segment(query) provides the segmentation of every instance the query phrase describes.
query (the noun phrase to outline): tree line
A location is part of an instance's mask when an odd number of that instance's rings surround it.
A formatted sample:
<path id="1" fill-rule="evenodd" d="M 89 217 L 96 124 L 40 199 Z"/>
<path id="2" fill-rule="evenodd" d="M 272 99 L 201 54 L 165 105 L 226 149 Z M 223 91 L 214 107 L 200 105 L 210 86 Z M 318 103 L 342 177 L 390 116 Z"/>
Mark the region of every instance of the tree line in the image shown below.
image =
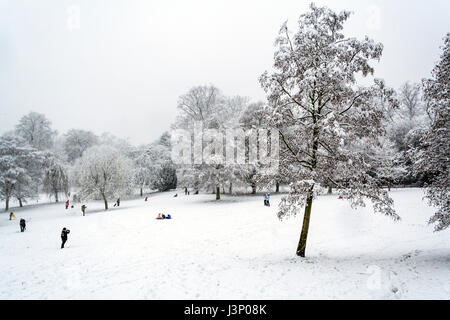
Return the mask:
<path id="1" fill-rule="evenodd" d="M 13 131 L 3 134 L 0 138 L 0 198 L 5 201 L 5 211 L 9 210 L 10 199 L 17 199 L 20 207 L 29 200 L 38 198 L 40 193 L 44 192 L 57 203 L 63 195 L 67 199 L 71 193 L 74 200 L 102 199 L 108 210 L 108 200 L 131 194 L 138 188 L 142 196 L 144 189 L 165 191 L 176 187 L 176 172 L 170 158 L 170 135 L 164 132 L 158 140 L 145 145 L 133 146 L 126 140 L 107 133 L 98 136 L 91 131 L 72 129 L 60 136 L 53 128 L 50 121 L 41 113 L 31 112 L 22 117 Z"/>

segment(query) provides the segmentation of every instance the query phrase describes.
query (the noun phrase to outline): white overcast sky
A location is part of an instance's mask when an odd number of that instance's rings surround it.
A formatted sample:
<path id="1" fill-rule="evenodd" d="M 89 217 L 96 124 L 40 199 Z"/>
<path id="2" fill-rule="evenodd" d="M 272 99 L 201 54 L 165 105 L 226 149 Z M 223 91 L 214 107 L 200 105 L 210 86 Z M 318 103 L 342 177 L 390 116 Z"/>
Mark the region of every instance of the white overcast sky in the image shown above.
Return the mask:
<path id="1" fill-rule="evenodd" d="M 259 75 L 272 66 L 274 49 L 273 43 L 281 24 L 286 20 L 295 28 L 298 16 L 304 12 L 311 1 L 295 0 L 246 1 L 224 0 L 145 1 L 131 0 L 0 0 L 0 134 L 12 129 L 19 119 L 30 110 L 45 113 L 60 134 L 71 128 L 90 130 L 98 134 L 107 131 L 136 143 L 151 142 L 170 126 L 176 114 L 177 97 L 196 85 L 214 84 L 226 94 L 249 96 L 253 101 L 266 98 L 258 82 Z M 366 35 L 384 44 L 384 53 L 380 63 L 376 63 L 376 77 L 384 78 L 388 85 L 398 88 L 405 81 L 417 81 L 429 75 L 441 52 L 442 39 L 450 29 L 450 1 L 446 0 L 334 0 L 330 1 L 314 1 L 318 5 L 325 5 L 335 10 L 347 9 L 354 12 L 346 25 L 345 34 L 361 38 Z M 76 22 L 79 11 L 79 26 Z"/>

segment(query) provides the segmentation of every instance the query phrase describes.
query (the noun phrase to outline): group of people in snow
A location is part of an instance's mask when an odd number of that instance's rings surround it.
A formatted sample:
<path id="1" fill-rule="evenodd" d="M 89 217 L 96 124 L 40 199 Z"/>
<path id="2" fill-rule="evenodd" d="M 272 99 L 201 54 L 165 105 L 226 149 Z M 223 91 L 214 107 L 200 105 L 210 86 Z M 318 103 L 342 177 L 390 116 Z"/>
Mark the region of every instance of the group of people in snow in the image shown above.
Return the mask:
<path id="1" fill-rule="evenodd" d="M 19 222 L 20 230 L 22 232 L 24 232 L 26 228 L 26 220 L 22 218 L 21 218 Z M 14 213 L 12 212 L 10 212 L 9 216 L 9 220 L 16 219 L 16 217 Z"/>
<path id="2" fill-rule="evenodd" d="M 85 216 L 85 212 L 87 207 L 84 203 L 81 207 L 82 215 Z M 70 202 L 68 199 L 65 203 L 65 209 L 68 209 L 70 204 Z M 72 210 L 74 207 L 74 205 L 71 205 Z"/>
<path id="3" fill-rule="evenodd" d="M 160 220 L 163 219 L 172 219 L 171 215 L 170 214 L 166 215 L 164 214 L 158 213 L 158 215 L 156 219 Z"/>

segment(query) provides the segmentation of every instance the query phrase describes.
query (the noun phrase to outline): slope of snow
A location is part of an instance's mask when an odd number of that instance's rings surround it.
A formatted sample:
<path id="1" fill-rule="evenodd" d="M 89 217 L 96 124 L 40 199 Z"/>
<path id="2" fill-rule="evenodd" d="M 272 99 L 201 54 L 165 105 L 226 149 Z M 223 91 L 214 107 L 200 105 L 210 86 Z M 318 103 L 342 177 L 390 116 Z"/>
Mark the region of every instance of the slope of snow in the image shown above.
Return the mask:
<path id="1" fill-rule="evenodd" d="M 263 207 L 261 196 L 224 197 L 220 202 L 214 201 L 214 195 L 183 195 L 173 198 L 174 192 L 151 195 L 146 203 L 143 199 L 122 201 L 120 207 L 103 212 L 101 202 L 89 202 L 86 217 L 81 216 L 80 206 L 65 211 L 63 203 L 34 205 L 15 210 L 17 220 L 9 221 L 7 212 L 0 215 L 0 299 L 7 299 L 450 299 L 450 229 L 436 234 L 427 222 L 433 211 L 422 199 L 421 189 L 396 189 L 391 192 L 396 209 L 403 220 L 396 223 L 386 217 L 373 214 L 370 206 L 353 211 L 347 203 L 333 195 L 322 195 L 313 205 L 306 260 L 294 255 L 300 232 L 302 215 L 287 221 L 279 222 L 275 215 L 281 195 L 272 195 L 271 208 Z M 60 249 L 60 232 L 63 226 L 71 230 L 65 250 Z M 155 220 L 158 212 L 171 213 L 173 220 Z M 18 220 L 22 217 L 27 220 L 27 231 L 20 234 Z"/>

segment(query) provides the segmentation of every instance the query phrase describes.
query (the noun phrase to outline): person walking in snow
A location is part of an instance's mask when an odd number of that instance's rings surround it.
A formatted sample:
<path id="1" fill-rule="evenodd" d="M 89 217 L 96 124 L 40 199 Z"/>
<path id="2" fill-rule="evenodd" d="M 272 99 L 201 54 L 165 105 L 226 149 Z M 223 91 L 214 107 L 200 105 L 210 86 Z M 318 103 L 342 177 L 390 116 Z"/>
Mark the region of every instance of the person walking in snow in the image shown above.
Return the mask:
<path id="1" fill-rule="evenodd" d="M 148 197 L 145 197 L 145 202 L 149 201 L 148 200 Z"/>
<path id="2" fill-rule="evenodd" d="M 26 228 L 26 223 L 25 219 L 21 218 L 20 221 L 20 228 L 21 232 L 24 232 Z"/>
<path id="3" fill-rule="evenodd" d="M 12 211 L 9 216 L 9 220 L 12 220 L 12 218 L 14 215 Z"/>
<path id="4" fill-rule="evenodd" d="M 69 230 L 64 227 L 62 230 L 61 235 L 62 242 L 61 247 L 61 249 L 64 248 L 64 245 L 68 239 L 68 236 L 67 236 L 70 232 L 70 230 Z"/>
<path id="5" fill-rule="evenodd" d="M 265 206 L 269 206 L 270 208 L 270 193 L 267 193 L 265 197 L 265 201 L 264 202 Z"/>
<path id="6" fill-rule="evenodd" d="M 69 205 L 69 201 L 68 199 L 65 203 L 65 209 L 68 209 Z"/>
<path id="7" fill-rule="evenodd" d="M 85 215 L 85 211 L 87 207 L 85 207 L 87 206 L 83 204 L 81 207 L 82 213 L 84 217 Z"/>
<path id="8" fill-rule="evenodd" d="M 120 199 L 119 197 L 114 205 L 114 207 L 118 206 L 119 208 L 120 204 Z"/>

